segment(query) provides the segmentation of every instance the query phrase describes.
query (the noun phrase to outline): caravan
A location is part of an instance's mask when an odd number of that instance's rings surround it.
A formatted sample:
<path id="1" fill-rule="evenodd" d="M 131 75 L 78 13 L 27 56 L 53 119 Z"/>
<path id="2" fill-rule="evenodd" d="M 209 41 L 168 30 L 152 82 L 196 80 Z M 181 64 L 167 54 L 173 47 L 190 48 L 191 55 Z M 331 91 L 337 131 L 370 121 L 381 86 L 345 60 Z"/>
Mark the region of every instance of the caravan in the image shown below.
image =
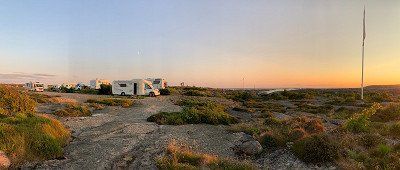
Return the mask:
<path id="1" fill-rule="evenodd" d="M 167 81 L 163 78 L 147 78 L 146 80 L 150 81 L 151 82 L 152 82 L 153 87 L 157 89 L 165 89 L 167 86 Z"/>
<path id="2" fill-rule="evenodd" d="M 43 92 L 44 90 L 44 85 L 43 83 L 35 82 L 30 82 L 25 84 L 25 88 L 31 91 L 39 92 Z"/>
<path id="3" fill-rule="evenodd" d="M 119 80 L 113 81 L 112 86 L 112 94 L 117 95 L 144 95 L 155 96 L 160 95 L 160 94 L 159 90 L 153 87 L 151 82 L 143 79 L 135 79 L 131 80 Z"/>

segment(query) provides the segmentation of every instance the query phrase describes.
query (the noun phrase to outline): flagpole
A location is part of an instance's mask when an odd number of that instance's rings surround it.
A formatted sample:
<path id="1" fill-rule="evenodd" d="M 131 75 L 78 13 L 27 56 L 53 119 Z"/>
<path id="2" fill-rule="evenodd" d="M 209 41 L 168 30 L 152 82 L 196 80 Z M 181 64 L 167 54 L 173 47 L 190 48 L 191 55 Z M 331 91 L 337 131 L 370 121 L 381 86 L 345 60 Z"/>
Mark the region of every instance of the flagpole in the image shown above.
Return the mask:
<path id="1" fill-rule="evenodd" d="M 364 100 L 364 43 L 363 41 L 362 50 L 362 76 L 361 91 L 361 100 Z"/>
<path id="2" fill-rule="evenodd" d="M 366 36 L 365 25 L 365 6 L 364 4 L 363 19 L 363 34 L 362 49 L 362 71 L 361 86 L 361 100 L 364 100 L 364 52 L 365 40 Z"/>

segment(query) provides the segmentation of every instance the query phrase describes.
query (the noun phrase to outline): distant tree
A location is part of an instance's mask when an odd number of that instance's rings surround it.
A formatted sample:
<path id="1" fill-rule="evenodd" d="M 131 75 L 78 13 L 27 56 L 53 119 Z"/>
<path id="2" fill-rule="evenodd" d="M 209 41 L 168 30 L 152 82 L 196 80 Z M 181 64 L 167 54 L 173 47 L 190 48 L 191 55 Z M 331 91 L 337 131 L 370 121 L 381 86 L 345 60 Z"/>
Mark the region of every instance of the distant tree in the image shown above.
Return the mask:
<path id="1" fill-rule="evenodd" d="M 108 95 L 112 94 L 112 89 L 111 91 L 112 86 L 110 85 L 102 84 L 100 85 L 99 94 L 104 95 Z"/>

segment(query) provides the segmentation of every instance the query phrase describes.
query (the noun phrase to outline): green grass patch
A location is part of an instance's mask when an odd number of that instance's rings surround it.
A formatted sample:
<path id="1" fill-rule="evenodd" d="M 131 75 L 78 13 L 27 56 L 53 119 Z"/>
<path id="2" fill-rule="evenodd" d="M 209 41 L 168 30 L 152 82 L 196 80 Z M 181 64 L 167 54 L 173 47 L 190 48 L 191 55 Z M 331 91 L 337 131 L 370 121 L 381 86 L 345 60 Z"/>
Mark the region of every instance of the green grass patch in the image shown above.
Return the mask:
<path id="1" fill-rule="evenodd" d="M 180 112 L 161 112 L 151 116 L 146 121 L 155 122 L 159 124 L 181 125 L 186 124 L 214 124 L 212 125 L 222 124 L 226 125 L 236 123 L 239 121 L 234 117 L 227 113 L 225 107 L 222 105 L 214 102 L 208 101 L 200 101 L 192 99 L 184 100 L 178 102 L 178 105 L 183 106 L 183 110 Z"/>
<path id="2" fill-rule="evenodd" d="M 134 102 L 133 100 L 129 99 L 112 98 L 106 98 L 102 99 L 89 99 L 85 102 L 90 103 L 94 103 L 101 104 L 109 106 L 116 106 L 129 107 L 133 106 Z"/>
<path id="3" fill-rule="evenodd" d="M 54 112 L 55 115 L 65 117 L 78 117 L 87 116 L 91 116 L 92 113 L 91 112 L 87 106 L 79 104 L 73 103 L 71 104 L 66 104 L 65 108 L 61 109 L 58 110 Z"/>

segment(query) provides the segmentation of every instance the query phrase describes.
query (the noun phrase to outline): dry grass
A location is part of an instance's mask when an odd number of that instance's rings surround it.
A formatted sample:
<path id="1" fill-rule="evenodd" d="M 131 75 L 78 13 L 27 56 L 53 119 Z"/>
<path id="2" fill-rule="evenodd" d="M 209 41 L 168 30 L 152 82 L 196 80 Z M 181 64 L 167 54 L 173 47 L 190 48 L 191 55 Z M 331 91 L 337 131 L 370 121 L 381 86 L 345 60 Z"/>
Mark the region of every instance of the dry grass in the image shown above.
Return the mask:
<path id="1" fill-rule="evenodd" d="M 90 116 L 92 114 L 88 107 L 84 105 L 78 104 L 67 104 L 65 108 L 61 109 L 58 110 L 54 112 L 55 115 L 65 117 L 73 117 Z"/>
<path id="2" fill-rule="evenodd" d="M 166 155 L 160 157 L 156 160 L 157 166 L 160 170 L 169 169 L 229 169 L 246 170 L 257 169 L 253 165 L 247 162 L 243 162 L 229 159 L 222 159 L 218 157 L 213 155 L 205 154 L 194 152 L 187 147 L 186 145 L 177 143 L 176 141 L 171 141 L 166 150 Z"/>
<path id="3" fill-rule="evenodd" d="M 66 145 L 70 137 L 70 132 L 58 121 L 52 118 L 46 116 L 28 115 L 22 113 L 15 116 L 0 119 L 0 150 L 3 150 L 10 158 L 13 164 L 19 164 L 26 161 L 50 159 L 62 156 L 63 152 L 62 147 Z"/>
<path id="4" fill-rule="evenodd" d="M 65 146 L 69 140 L 70 136 L 70 132 L 57 120 L 47 116 L 34 113 L 34 108 L 36 103 L 27 92 L 19 88 L 8 86 L 0 85 L 0 111 L 2 112 L 0 118 L 0 150 L 4 151 L 11 160 L 13 165 L 18 165 L 27 161 L 51 159 L 62 156 L 63 152 L 63 146 Z M 44 96 L 35 96 L 39 98 Z"/>

